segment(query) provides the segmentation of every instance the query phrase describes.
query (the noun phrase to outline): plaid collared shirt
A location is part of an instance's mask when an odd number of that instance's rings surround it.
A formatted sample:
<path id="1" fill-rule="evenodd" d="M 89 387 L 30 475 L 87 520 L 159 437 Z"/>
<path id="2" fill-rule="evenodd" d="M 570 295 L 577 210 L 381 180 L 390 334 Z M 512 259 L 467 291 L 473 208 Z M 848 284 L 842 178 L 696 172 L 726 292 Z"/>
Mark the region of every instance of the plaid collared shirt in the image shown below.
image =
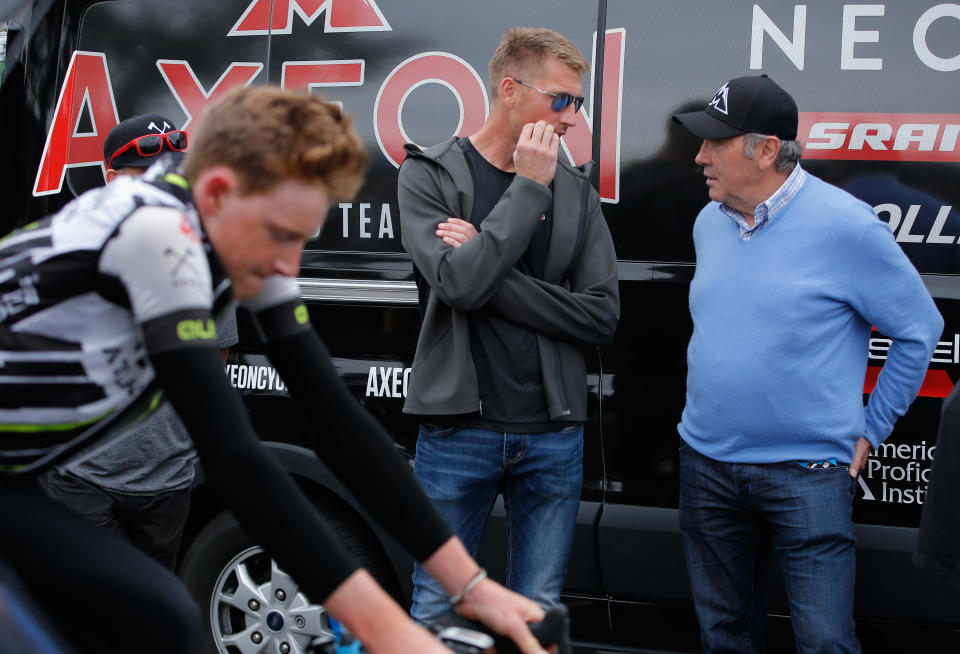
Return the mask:
<path id="1" fill-rule="evenodd" d="M 754 223 L 752 228 L 747 222 L 742 213 L 724 204 L 720 204 L 720 210 L 738 224 L 740 236 L 743 240 L 750 240 L 760 232 L 789 202 L 797 194 L 804 183 L 806 175 L 798 163 L 785 181 L 767 200 L 756 207 L 754 214 Z"/>

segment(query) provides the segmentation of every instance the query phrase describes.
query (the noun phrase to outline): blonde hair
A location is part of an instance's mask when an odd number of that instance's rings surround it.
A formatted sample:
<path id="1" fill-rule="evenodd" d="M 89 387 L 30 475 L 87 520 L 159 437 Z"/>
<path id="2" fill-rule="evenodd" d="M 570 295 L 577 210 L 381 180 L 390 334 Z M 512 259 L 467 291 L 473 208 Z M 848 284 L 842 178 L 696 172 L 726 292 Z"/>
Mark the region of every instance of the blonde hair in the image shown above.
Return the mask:
<path id="1" fill-rule="evenodd" d="M 289 179 L 322 185 L 333 201 L 351 200 L 362 183 L 368 157 L 349 117 L 342 114 L 339 108 L 305 92 L 282 90 L 277 87 L 235 88 L 205 110 L 197 126 L 190 135 L 190 147 L 184 161 L 185 176 L 192 184 L 205 169 L 225 164 L 240 176 L 243 193 L 264 192 Z"/>
<path id="2" fill-rule="evenodd" d="M 505 76 L 516 74 L 533 77 L 539 74 L 546 60 L 551 59 L 558 61 L 581 74 L 589 70 L 590 66 L 581 51 L 564 36 L 553 30 L 545 28 L 515 27 L 507 31 L 503 36 L 489 63 L 489 73 L 492 95 L 498 97 L 500 83 Z"/>

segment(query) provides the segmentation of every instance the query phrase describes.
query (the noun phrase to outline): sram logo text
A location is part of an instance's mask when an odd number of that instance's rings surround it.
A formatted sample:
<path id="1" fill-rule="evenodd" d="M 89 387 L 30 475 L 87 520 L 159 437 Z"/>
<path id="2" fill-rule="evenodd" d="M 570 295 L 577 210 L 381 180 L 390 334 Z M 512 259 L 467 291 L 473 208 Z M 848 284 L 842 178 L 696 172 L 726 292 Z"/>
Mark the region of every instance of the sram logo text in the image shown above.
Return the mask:
<path id="1" fill-rule="evenodd" d="M 952 114 L 835 113 L 818 112 L 800 112 L 798 135 L 804 146 L 804 159 L 817 159 L 947 162 L 960 161 L 960 152 L 957 147 L 960 136 L 960 115 Z"/>

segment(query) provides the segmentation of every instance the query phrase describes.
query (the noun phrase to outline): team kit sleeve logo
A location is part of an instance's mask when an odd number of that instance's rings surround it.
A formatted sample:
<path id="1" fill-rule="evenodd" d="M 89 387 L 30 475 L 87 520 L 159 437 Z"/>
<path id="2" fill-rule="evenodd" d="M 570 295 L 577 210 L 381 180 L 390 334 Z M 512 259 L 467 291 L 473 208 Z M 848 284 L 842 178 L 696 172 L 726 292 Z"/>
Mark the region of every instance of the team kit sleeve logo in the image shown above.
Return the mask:
<path id="1" fill-rule="evenodd" d="M 302 304 L 298 304 L 294 309 L 294 319 L 297 325 L 306 325 L 309 321 L 309 315 L 308 310 L 306 306 Z"/>
<path id="2" fill-rule="evenodd" d="M 177 322 L 176 327 L 176 332 L 178 340 L 182 342 L 203 341 L 211 342 L 215 341 L 217 335 L 215 321 L 211 318 L 204 319 L 198 318 L 191 318 Z"/>

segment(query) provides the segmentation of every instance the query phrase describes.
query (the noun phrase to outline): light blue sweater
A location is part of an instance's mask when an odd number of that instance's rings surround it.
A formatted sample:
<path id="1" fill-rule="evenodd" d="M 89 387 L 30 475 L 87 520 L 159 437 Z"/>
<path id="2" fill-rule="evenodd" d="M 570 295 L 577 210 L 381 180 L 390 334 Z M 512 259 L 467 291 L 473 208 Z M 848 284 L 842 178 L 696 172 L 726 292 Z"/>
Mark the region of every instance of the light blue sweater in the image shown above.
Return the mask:
<path id="1" fill-rule="evenodd" d="M 716 460 L 745 463 L 835 459 L 849 464 L 857 440 L 865 435 L 875 449 L 890 433 L 897 418 L 905 412 L 920 388 L 943 325 L 941 317 L 914 267 L 896 243 L 888 227 L 877 218 L 869 205 L 809 174 L 800 192 L 751 240 L 741 240 L 737 224 L 712 201 L 700 212 L 693 230 L 697 263 L 689 300 L 694 329 L 687 353 L 688 367 L 686 403 L 678 429 L 683 439 L 698 452 Z M 863 389 L 871 324 L 894 341 L 866 409 L 863 405 Z"/>

